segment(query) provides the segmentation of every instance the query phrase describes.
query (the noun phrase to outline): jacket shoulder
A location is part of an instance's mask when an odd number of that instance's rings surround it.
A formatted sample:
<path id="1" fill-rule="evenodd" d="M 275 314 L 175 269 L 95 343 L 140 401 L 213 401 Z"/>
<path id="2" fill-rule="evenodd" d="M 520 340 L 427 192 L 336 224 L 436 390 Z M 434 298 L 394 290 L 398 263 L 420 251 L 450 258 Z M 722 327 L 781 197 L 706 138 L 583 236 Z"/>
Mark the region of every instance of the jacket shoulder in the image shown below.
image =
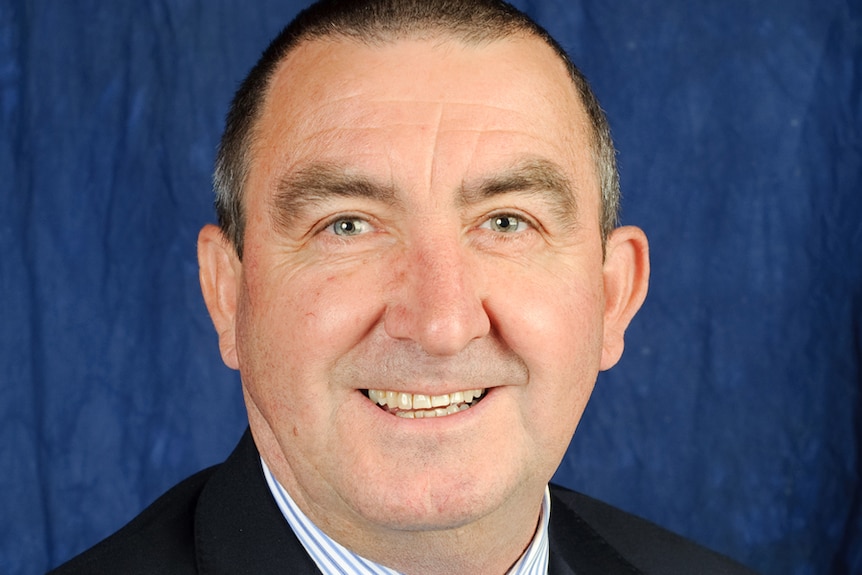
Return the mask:
<path id="1" fill-rule="evenodd" d="M 646 575 L 689 575 L 694 572 L 703 575 L 756 575 L 753 571 L 738 563 L 644 519 L 582 494 L 557 486 L 552 486 L 551 538 L 558 540 L 558 545 L 574 545 L 575 541 L 561 542 L 569 528 L 574 522 L 583 521 L 623 558 Z"/>
<path id="2" fill-rule="evenodd" d="M 218 465 L 199 472 L 176 485 L 160 497 L 121 529 L 101 542 L 52 571 L 48 575 L 70 575 L 83 574 L 94 575 L 123 573 L 128 575 L 160 573 L 172 575 L 196 574 L 194 534 L 195 510 L 201 492 Z"/>

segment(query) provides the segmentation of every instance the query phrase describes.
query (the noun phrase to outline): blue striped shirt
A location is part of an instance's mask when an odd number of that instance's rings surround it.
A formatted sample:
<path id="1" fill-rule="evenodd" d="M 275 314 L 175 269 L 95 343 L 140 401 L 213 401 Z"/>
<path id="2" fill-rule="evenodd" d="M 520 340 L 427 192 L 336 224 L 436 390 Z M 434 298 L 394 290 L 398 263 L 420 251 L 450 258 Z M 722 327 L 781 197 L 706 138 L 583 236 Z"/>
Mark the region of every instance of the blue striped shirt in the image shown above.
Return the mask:
<path id="1" fill-rule="evenodd" d="M 298 507 L 287 492 L 274 477 L 265 462 L 261 459 L 264 474 L 270 490 L 280 510 L 307 552 L 315 562 L 322 573 L 326 575 L 400 575 L 397 571 L 378 564 L 359 556 L 333 540 L 320 530 Z M 508 571 L 507 575 L 547 575 L 549 551 L 548 542 L 548 526 L 550 511 L 550 494 L 546 487 L 542 505 L 541 518 L 536 532 L 530 545 L 515 565 Z"/>

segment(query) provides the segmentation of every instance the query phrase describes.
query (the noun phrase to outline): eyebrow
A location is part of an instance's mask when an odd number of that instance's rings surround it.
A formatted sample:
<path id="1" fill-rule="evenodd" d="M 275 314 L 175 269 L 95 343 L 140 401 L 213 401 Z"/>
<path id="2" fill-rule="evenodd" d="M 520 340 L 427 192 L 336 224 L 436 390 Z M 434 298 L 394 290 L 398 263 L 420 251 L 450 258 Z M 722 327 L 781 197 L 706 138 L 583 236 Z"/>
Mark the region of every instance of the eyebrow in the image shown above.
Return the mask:
<path id="1" fill-rule="evenodd" d="M 497 196 L 514 193 L 521 193 L 542 195 L 550 203 L 554 216 L 568 226 L 575 225 L 577 218 L 577 205 L 572 184 L 557 164 L 543 159 L 531 159 L 518 162 L 510 168 L 474 183 L 465 184 L 460 191 L 460 204 L 471 205 Z"/>
<path id="2" fill-rule="evenodd" d="M 402 205 L 394 185 L 386 185 L 360 174 L 352 174 L 340 164 L 317 163 L 284 176 L 278 181 L 272 202 L 273 222 L 280 228 L 286 230 L 300 217 L 306 208 L 321 204 L 333 197 L 367 199 L 395 205 Z M 577 206 L 572 185 L 559 166 L 552 162 L 542 159 L 523 160 L 500 172 L 473 182 L 462 184 L 457 200 L 460 207 L 466 207 L 494 197 L 515 193 L 541 195 L 549 202 L 554 216 L 567 226 L 575 226 L 577 219 Z"/>
<path id="3" fill-rule="evenodd" d="M 283 177 L 278 181 L 272 203 L 274 223 L 282 229 L 288 229 L 302 214 L 305 209 L 325 202 L 333 197 L 350 198 L 361 198 L 394 204 L 399 202 L 395 189 L 390 185 L 383 185 L 365 176 L 350 173 L 344 167 L 333 164 L 318 163 L 289 174 Z"/>

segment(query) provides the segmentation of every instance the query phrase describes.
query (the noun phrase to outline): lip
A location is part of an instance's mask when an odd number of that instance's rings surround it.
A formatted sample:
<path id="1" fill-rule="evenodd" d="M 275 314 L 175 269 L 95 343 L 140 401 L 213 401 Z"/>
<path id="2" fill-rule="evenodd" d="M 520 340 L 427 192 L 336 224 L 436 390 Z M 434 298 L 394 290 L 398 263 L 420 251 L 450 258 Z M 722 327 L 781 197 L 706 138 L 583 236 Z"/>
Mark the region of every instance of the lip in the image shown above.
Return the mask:
<path id="1" fill-rule="evenodd" d="M 364 409 L 369 410 L 373 416 L 385 424 L 397 426 L 403 429 L 406 426 L 410 428 L 422 429 L 430 426 L 437 428 L 449 425 L 465 423 L 479 415 L 486 409 L 490 399 L 496 395 L 497 387 L 487 387 L 482 397 L 470 408 L 449 415 L 436 417 L 415 419 L 400 417 L 385 410 L 367 396 L 367 390 L 359 389 L 355 391 L 364 405 Z M 433 395 L 441 395 L 442 391 L 436 391 Z M 422 393 L 421 391 L 409 392 L 404 393 Z"/>

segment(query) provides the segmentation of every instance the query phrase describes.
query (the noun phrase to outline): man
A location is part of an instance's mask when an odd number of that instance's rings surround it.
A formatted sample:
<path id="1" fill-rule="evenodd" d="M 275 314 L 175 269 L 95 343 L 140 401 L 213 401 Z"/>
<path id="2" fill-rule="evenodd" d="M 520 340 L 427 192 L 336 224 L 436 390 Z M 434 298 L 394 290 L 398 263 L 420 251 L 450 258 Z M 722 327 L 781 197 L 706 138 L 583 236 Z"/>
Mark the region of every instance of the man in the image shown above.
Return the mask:
<path id="1" fill-rule="evenodd" d="M 615 365 L 623 350 L 623 333 L 645 297 L 648 279 L 647 240 L 639 228 L 616 226 L 618 194 L 614 154 L 605 118 L 584 79 L 547 34 L 510 6 L 491 0 L 475 2 L 373 0 L 366 2 L 323 2 L 306 11 L 277 38 L 240 88 L 229 115 L 215 174 L 220 227 L 205 226 L 198 247 L 202 291 L 217 331 L 225 364 L 240 371 L 251 431 L 226 463 L 182 482 L 116 535 L 61 569 L 57 573 L 387 573 L 425 574 L 586 573 L 743 573 L 745 569 L 638 519 L 572 492 L 548 487 L 587 403 L 598 372 Z"/>

